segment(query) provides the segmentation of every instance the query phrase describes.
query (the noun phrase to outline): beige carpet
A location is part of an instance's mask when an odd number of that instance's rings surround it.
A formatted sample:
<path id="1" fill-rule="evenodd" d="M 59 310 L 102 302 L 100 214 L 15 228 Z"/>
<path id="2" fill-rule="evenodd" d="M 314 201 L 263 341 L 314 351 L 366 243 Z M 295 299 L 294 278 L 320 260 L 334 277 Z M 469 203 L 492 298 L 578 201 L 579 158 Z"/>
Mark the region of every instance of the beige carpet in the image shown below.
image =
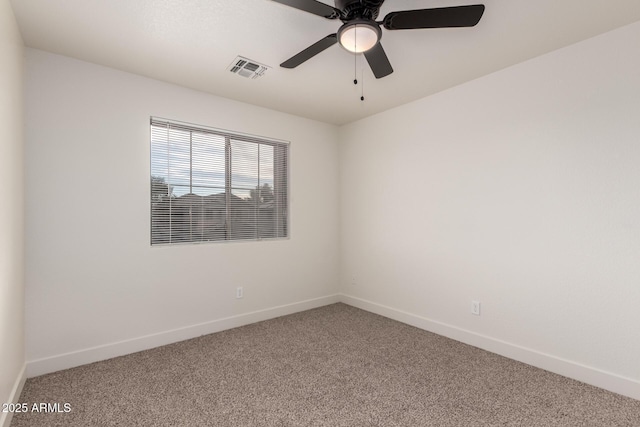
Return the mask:
<path id="1" fill-rule="evenodd" d="M 71 413 L 18 413 L 13 420 L 12 427 L 72 426 L 403 426 L 640 426 L 640 402 L 541 370 L 342 304 L 325 307 L 31 379 L 27 381 L 20 400 L 27 403 L 54 402 L 71 404 Z"/>

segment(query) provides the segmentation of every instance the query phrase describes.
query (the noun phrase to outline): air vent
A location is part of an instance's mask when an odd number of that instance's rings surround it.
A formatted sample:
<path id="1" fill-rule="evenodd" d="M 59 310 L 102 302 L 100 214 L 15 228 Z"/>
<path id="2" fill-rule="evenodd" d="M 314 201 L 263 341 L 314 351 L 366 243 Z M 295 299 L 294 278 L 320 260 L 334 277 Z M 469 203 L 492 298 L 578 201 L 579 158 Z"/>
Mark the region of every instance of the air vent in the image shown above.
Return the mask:
<path id="1" fill-rule="evenodd" d="M 228 69 L 232 72 L 246 78 L 255 79 L 264 75 L 264 74 L 270 67 L 252 60 L 239 56 L 231 63 Z"/>

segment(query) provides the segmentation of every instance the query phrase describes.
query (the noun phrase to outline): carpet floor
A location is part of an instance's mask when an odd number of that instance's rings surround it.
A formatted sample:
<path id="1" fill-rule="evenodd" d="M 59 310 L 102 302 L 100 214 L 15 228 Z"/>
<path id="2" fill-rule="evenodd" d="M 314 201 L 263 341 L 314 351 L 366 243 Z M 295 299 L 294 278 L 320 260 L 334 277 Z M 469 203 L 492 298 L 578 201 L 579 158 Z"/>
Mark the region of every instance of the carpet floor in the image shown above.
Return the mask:
<path id="1" fill-rule="evenodd" d="M 26 381 L 20 403 L 59 403 L 61 412 L 30 412 L 15 414 L 11 427 L 66 426 L 332 426 L 636 426 L 640 426 L 640 402 L 493 354 L 344 304 L 328 306 L 30 379 Z M 64 412 L 64 403 L 70 404 L 70 412 Z"/>

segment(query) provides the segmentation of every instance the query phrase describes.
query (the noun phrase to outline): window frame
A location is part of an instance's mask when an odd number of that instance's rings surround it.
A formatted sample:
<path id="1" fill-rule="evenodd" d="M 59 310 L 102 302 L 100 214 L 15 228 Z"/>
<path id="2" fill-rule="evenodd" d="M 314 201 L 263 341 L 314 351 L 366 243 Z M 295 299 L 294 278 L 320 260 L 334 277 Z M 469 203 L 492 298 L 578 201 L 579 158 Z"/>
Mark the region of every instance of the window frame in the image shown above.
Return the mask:
<path id="1" fill-rule="evenodd" d="M 150 194 L 149 205 L 150 231 L 149 238 L 150 246 L 157 247 L 192 244 L 271 241 L 276 240 L 289 240 L 291 231 L 290 216 L 290 141 L 281 140 L 221 129 L 153 116 L 151 116 L 149 123 Z M 190 142 L 194 132 L 224 138 L 224 187 L 223 191 L 225 202 L 224 212 L 225 232 L 225 238 L 201 240 L 196 239 L 172 241 L 172 229 L 169 225 L 169 241 L 163 242 L 154 241 L 154 203 L 153 164 L 154 160 L 153 145 L 153 132 L 154 126 L 159 128 L 166 127 L 168 133 L 171 129 L 190 132 Z M 252 191 L 252 189 L 233 186 L 233 180 L 234 168 L 232 160 L 232 145 L 235 141 L 256 144 L 259 151 L 261 146 L 268 146 L 273 147 L 273 178 L 274 216 L 277 223 L 274 227 L 274 236 L 259 236 L 259 214 L 254 218 L 255 236 L 249 237 L 234 237 L 233 222 L 233 204 L 232 200 L 234 190 Z M 190 173 L 189 192 L 176 198 L 189 194 L 193 194 L 193 165 L 194 161 L 193 152 L 190 145 L 189 160 L 189 169 Z M 169 200 L 169 216 L 170 225 L 172 220 L 171 203 L 172 197 L 169 188 L 173 185 L 170 181 L 170 172 L 168 166 L 166 182 Z M 258 186 L 254 189 L 259 190 L 261 186 L 260 176 L 258 173 Z M 254 211 L 254 215 L 259 211 L 259 207 Z M 258 164 L 262 161 L 258 155 Z M 189 219 L 191 226 L 194 220 Z M 166 143 L 171 144 L 168 137 Z M 203 188 L 207 186 L 197 186 Z"/>

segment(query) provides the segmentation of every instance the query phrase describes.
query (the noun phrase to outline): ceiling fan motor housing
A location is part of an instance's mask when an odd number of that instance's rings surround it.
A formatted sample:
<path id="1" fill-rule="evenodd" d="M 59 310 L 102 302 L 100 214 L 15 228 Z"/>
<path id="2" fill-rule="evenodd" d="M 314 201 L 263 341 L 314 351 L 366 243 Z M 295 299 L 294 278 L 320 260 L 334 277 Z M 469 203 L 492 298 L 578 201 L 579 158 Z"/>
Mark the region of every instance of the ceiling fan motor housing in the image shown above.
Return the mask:
<path id="1" fill-rule="evenodd" d="M 368 19 L 375 20 L 379 14 L 379 10 L 384 0 L 335 0 L 336 8 L 341 11 L 341 19 L 345 22 L 355 19 Z"/>

